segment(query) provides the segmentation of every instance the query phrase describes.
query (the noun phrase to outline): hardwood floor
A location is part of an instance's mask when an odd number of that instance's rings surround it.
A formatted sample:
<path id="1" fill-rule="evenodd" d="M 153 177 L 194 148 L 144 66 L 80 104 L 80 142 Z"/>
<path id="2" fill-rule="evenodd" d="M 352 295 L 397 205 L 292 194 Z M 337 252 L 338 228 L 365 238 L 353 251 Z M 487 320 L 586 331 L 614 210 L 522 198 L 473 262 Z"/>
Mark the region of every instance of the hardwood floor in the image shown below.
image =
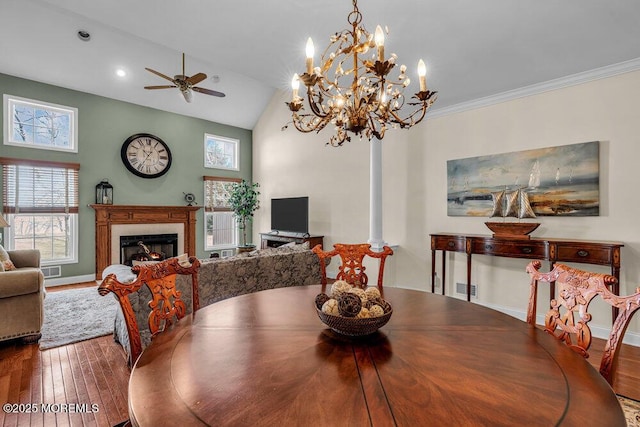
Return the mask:
<path id="1" fill-rule="evenodd" d="M 20 340 L 0 343 L 0 403 L 38 403 L 53 404 L 52 409 L 58 409 L 56 413 L 43 413 L 40 406 L 37 413 L 10 413 L 0 412 L 0 426 L 91 426 L 104 427 L 113 426 L 128 418 L 127 400 L 129 372 L 124 352 L 120 346 L 114 342 L 111 335 L 43 351 L 35 344 L 23 345 Z M 640 348 L 624 345 L 621 351 L 618 370 L 614 385 L 616 393 L 640 401 Z M 595 338 L 589 360 L 597 370 L 604 342 Z M 54 404 L 87 404 L 75 408 L 77 413 L 64 412 Z M 47 290 L 55 292 L 69 287 Z M 84 285 L 95 286 L 95 282 Z M 78 288 L 83 285 L 71 285 Z"/>
<path id="2" fill-rule="evenodd" d="M 617 394 L 639 401 L 640 401 L 640 347 L 623 344 L 618 357 L 618 364 L 613 387 Z M 604 340 L 594 338 L 589 353 L 590 353 L 589 362 L 599 371 L 601 357 L 605 342 Z"/>
<path id="3" fill-rule="evenodd" d="M 36 413 L 10 413 L 0 412 L 0 426 L 112 426 L 128 419 L 127 398 L 127 389 L 129 373 L 124 352 L 113 340 L 112 336 L 105 336 L 40 352 L 37 344 L 23 345 L 20 340 L 0 344 L 0 402 L 50 404 L 53 412 L 43 413 L 44 408 L 38 405 Z M 81 404 L 66 411 L 56 404 Z"/>
<path id="4" fill-rule="evenodd" d="M 21 340 L 0 343 L 0 403 L 36 403 L 52 404 L 49 408 L 38 407 L 38 413 L 6 413 L 0 410 L 0 426 L 113 426 L 128 419 L 127 391 L 129 374 L 125 354 L 121 347 L 113 341 L 112 335 L 97 338 L 43 351 L 39 350 L 38 344 L 22 344 Z M 47 292 L 57 292 L 62 290 L 96 286 L 96 282 L 85 283 L 47 288 Z M 65 411 L 55 404 L 80 404 Z M 49 409 L 53 412 L 43 413 L 43 409 Z"/>

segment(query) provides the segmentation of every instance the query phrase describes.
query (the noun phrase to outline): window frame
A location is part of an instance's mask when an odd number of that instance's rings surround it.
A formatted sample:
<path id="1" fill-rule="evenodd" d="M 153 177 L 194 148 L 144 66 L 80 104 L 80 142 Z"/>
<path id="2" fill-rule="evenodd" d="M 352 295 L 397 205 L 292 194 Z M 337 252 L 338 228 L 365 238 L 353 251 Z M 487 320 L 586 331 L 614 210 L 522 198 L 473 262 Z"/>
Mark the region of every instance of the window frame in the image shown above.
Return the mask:
<path id="1" fill-rule="evenodd" d="M 238 139 L 205 133 L 204 136 L 204 168 L 217 169 L 236 171 L 239 171 L 240 157 L 240 142 Z M 234 159 L 232 167 L 227 167 L 216 164 L 210 160 L 208 155 L 209 151 L 208 142 L 210 140 L 216 142 L 230 143 L 234 145 L 234 151 L 233 155 Z"/>
<path id="2" fill-rule="evenodd" d="M 38 100 L 29 99 L 7 94 L 3 94 L 3 101 L 4 112 L 3 119 L 4 145 L 28 148 L 67 152 L 74 153 L 78 153 L 78 109 L 74 107 L 66 106 Z M 16 104 L 28 105 L 45 110 L 68 114 L 69 120 L 69 140 L 70 146 L 68 148 L 52 145 L 44 145 L 33 142 L 17 141 L 13 139 L 14 129 L 11 113 Z"/>
<path id="3" fill-rule="evenodd" d="M 78 238 L 78 233 L 79 213 L 68 213 L 69 219 L 69 228 L 68 233 L 70 234 L 69 243 L 69 256 L 64 258 L 41 259 L 41 266 L 73 264 L 78 263 L 78 247 L 79 243 Z M 7 214 L 6 217 L 7 221 L 10 225 L 7 229 L 8 231 L 6 241 L 8 250 L 15 250 L 15 237 L 14 233 L 15 227 L 15 216 L 18 215 L 45 216 L 57 214 L 46 214 L 31 213 L 27 214 Z"/>
<path id="4" fill-rule="evenodd" d="M 234 248 L 238 246 L 240 237 L 240 230 L 237 221 L 233 219 L 234 224 L 233 243 L 214 245 L 208 246 L 208 238 L 207 229 L 208 217 L 220 212 L 231 212 L 230 207 L 219 207 L 214 209 L 212 206 L 207 206 L 208 201 L 206 185 L 207 181 L 216 181 L 238 183 L 243 180 L 240 178 L 235 178 L 211 176 L 203 176 L 203 189 L 204 211 L 204 251 L 215 251 Z"/>
<path id="5" fill-rule="evenodd" d="M 41 259 L 41 265 L 73 264 L 78 262 L 79 242 L 79 174 L 80 164 L 74 163 L 0 157 L 0 168 L 3 179 L 2 186 L 2 212 L 10 225 L 7 230 L 7 240 L 5 244 L 9 250 L 16 249 L 15 240 L 15 216 L 19 215 L 41 217 L 57 215 L 68 215 L 69 219 L 67 232 L 69 237 L 66 257 L 61 258 Z M 39 205 L 35 200 L 30 198 L 18 200 L 20 190 L 10 187 L 14 179 L 18 187 L 29 194 L 31 188 L 35 188 L 37 181 L 26 181 L 32 185 L 21 188 L 19 183 L 20 179 L 19 169 L 6 169 L 16 167 L 21 167 L 38 169 L 63 169 L 65 178 L 62 182 L 65 194 L 64 203 L 56 203 L 54 198 L 50 199 L 51 204 L 45 204 Z M 61 175 L 52 171 L 51 176 Z"/>

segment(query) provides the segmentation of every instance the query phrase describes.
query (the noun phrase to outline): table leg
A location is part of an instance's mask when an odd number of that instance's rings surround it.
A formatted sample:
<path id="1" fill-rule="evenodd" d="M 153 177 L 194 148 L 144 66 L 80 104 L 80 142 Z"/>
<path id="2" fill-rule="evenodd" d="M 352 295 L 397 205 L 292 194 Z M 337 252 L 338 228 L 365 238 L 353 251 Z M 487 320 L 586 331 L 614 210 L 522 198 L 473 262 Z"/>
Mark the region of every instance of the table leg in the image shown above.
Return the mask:
<path id="1" fill-rule="evenodd" d="M 435 293 L 435 275 L 436 271 L 435 270 L 436 250 L 432 249 L 431 260 L 431 289 L 432 293 Z"/>
<path id="2" fill-rule="evenodd" d="M 445 291 L 446 275 L 446 251 L 443 250 L 442 253 L 442 289 L 441 291 L 442 295 L 446 295 Z"/>
<path id="3" fill-rule="evenodd" d="M 620 268 L 615 266 L 616 265 L 612 265 L 611 272 L 612 275 L 617 279 L 616 283 L 612 285 L 612 289 L 611 290 L 615 295 L 619 295 L 620 289 Z M 614 323 L 617 318 L 619 311 L 620 310 L 616 307 L 612 307 L 612 324 Z"/>
<path id="4" fill-rule="evenodd" d="M 549 286 L 550 295 L 549 300 L 551 303 L 551 300 L 555 299 L 555 281 L 551 282 L 549 282 L 550 288 Z M 555 264 L 554 262 L 550 262 L 550 267 L 549 271 L 553 270 Z"/>
<path id="5" fill-rule="evenodd" d="M 467 258 L 467 301 L 470 301 L 471 291 L 471 257 L 472 257 L 471 253 L 468 253 Z"/>

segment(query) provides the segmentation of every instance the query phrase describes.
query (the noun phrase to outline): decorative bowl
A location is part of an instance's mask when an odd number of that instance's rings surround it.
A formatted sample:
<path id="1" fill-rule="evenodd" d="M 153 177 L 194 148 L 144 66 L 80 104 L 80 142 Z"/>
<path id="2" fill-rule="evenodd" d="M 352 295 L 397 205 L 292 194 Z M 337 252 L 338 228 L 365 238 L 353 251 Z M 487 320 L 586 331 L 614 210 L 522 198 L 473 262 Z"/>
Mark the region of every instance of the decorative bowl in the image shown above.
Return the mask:
<path id="1" fill-rule="evenodd" d="M 321 321 L 334 331 L 342 335 L 351 336 L 363 336 L 372 334 L 388 322 L 393 312 L 392 309 L 378 317 L 361 318 L 351 317 L 347 317 L 332 315 L 322 312 L 322 310 L 316 307 L 317 313 Z"/>
<path id="2" fill-rule="evenodd" d="M 494 233 L 493 237 L 501 238 L 524 239 L 530 239 L 529 233 L 533 232 L 541 223 L 525 222 L 485 222 L 485 225 Z"/>

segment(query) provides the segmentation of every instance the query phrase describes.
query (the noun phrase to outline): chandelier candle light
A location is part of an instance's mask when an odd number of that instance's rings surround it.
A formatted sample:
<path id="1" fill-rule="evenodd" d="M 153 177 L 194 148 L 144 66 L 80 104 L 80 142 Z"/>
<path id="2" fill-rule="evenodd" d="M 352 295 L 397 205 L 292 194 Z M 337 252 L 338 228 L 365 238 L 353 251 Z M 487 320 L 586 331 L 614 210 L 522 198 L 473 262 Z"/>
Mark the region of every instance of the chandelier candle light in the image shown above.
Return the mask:
<path id="1" fill-rule="evenodd" d="M 419 90 L 409 100 L 405 100 L 404 89 L 410 84 L 405 65 L 400 65 L 400 72 L 396 79 L 391 79 L 387 76 L 395 66 L 396 55 L 392 54 L 390 58 L 385 61 L 384 50 L 384 31 L 377 25 L 374 35 L 367 32 L 361 24 L 362 16 L 357 7 L 357 0 L 353 0 L 354 9 L 348 16 L 347 20 L 352 27 L 331 36 L 329 45 L 321 57 L 320 67 L 314 67 L 314 46 L 310 37 L 306 42 L 306 72 L 299 76 L 295 74 L 292 80 L 292 100 L 287 104 L 292 113 L 292 122 L 297 130 L 304 132 L 319 132 L 329 124 L 335 126 L 335 132 L 328 144 L 338 146 L 351 139 L 350 133 L 371 139 L 375 137 L 381 141 L 389 125 L 393 128 L 409 128 L 422 121 L 428 109 L 436 99 L 437 91 L 428 91 L 426 83 L 426 67 L 423 59 L 418 62 Z M 300 81 L 304 82 L 310 112 L 305 112 L 303 98 L 299 96 Z M 376 50 L 368 59 L 362 58 L 375 46 Z M 404 113 L 409 106 L 415 109 L 409 114 Z M 350 80 L 347 84 L 340 82 L 342 78 Z M 352 59 L 352 69 L 347 63 Z"/>

